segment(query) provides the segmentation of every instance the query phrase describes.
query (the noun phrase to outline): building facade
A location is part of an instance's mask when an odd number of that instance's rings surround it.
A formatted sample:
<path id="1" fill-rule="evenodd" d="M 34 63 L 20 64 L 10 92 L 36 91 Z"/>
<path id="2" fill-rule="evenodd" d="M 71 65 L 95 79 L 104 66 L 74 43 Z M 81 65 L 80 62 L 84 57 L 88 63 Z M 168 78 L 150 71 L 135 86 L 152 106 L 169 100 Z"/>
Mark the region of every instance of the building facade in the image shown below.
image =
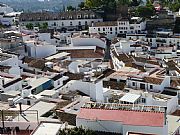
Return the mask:
<path id="1" fill-rule="evenodd" d="M 93 23 L 98 22 L 102 22 L 103 20 L 100 16 L 95 13 L 91 11 L 66 11 L 68 12 L 54 13 L 45 12 L 39 13 L 24 13 L 20 15 L 20 24 L 25 26 L 26 25 L 29 23 L 32 23 L 34 26 L 40 24 L 47 23 L 49 28 L 54 29 L 60 29 L 64 31 L 69 30 L 75 30 L 73 29 L 80 30 L 85 29 L 92 25 Z"/>
<path id="2" fill-rule="evenodd" d="M 93 23 L 95 24 L 93 26 L 89 28 L 89 33 L 101 33 L 107 35 L 108 38 L 111 38 L 117 36 L 119 34 L 136 33 L 141 33 L 144 29 L 145 31 L 146 25 L 146 21 L 145 21 L 141 18 L 137 17 L 133 17 L 129 20 L 130 19 L 119 19 L 118 21 L 112 22 Z"/>

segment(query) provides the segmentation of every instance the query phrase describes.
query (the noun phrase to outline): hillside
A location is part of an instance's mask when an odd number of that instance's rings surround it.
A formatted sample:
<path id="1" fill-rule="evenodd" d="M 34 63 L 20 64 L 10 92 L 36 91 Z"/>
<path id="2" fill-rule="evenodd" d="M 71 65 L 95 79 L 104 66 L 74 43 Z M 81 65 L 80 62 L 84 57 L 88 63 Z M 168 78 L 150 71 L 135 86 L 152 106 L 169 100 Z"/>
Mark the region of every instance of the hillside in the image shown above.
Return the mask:
<path id="1" fill-rule="evenodd" d="M 71 5 L 75 7 L 76 5 L 77 7 L 79 3 L 85 0 L 0 0 L 0 3 L 4 3 L 10 6 L 16 10 L 17 11 L 33 11 L 31 12 L 38 11 L 46 10 L 51 11 L 59 11 L 63 10 L 63 6 L 64 7 Z"/>

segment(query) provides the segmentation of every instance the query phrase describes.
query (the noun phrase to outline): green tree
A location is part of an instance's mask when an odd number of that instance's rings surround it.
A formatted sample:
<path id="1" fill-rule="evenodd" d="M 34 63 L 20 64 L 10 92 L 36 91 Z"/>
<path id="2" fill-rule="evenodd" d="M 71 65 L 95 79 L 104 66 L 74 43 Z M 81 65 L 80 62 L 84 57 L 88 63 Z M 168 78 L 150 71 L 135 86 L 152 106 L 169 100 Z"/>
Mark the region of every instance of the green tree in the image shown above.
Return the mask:
<path id="1" fill-rule="evenodd" d="M 155 9 L 151 7 L 143 6 L 139 6 L 141 7 L 138 7 L 136 11 L 136 15 L 142 17 L 146 18 L 150 18 L 151 16 L 155 15 Z"/>
<path id="2" fill-rule="evenodd" d="M 48 23 L 46 22 L 45 21 L 42 25 L 42 29 L 48 29 Z"/>
<path id="3" fill-rule="evenodd" d="M 172 10 L 174 12 L 178 12 L 180 8 L 180 1 L 178 2 L 177 2 L 170 4 L 169 5 L 170 10 Z"/>
<path id="4" fill-rule="evenodd" d="M 81 9 L 85 8 L 85 4 L 86 3 L 82 2 L 77 6 Z"/>
<path id="5" fill-rule="evenodd" d="M 175 12 L 179 11 L 180 7 L 180 0 L 159 0 L 159 2 L 160 2 L 162 6 L 167 7 L 169 7 L 169 9 Z"/>
<path id="6" fill-rule="evenodd" d="M 35 26 L 31 23 L 27 23 L 29 24 L 26 24 L 26 28 L 32 30 L 34 27 Z"/>
<path id="7" fill-rule="evenodd" d="M 73 11 L 77 9 L 71 6 L 67 6 L 67 11 Z"/>
<path id="8" fill-rule="evenodd" d="M 88 8 L 96 8 L 102 6 L 104 0 L 85 0 L 85 6 Z"/>
<path id="9" fill-rule="evenodd" d="M 130 4 L 128 5 L 133 6 L 139 6 L 142 2 L 142 0 L 131 0 Z"/>
<path id="10" fill-rule="evenodd" d="M 130 0 L 116 0 L 116 3 L 120 5 L 129 5 L 130 4 Z"/>
<path id="11" fill-rule="evenodd" d="M 116 6 L 116 1 L 114 0 L 103 0 L 102 3 L 104 11 L 107 12 L 113 13 L 114 10 L 115 12 Z"/>
<path id="12" fill-rule="evenodd" d="M 41 24 L 40 23 L 36 23 L 35 26 L 35 27 L 39 27 L 37 28 L 41 29 Z"/>
<path id="13" fill-rule="evenodd" d="M 152 5 L 152 1 L 151 0 L 147 0 L 146 2 L 146 6 Z"/>

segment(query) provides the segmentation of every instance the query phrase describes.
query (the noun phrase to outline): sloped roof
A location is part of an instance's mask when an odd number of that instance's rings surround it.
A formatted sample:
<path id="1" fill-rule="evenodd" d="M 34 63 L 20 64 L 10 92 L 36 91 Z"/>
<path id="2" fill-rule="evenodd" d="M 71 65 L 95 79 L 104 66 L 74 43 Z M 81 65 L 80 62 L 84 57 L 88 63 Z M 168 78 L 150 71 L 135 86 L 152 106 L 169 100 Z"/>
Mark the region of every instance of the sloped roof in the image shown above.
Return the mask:
<path id="1" fill-rule="evenodd" d="M 145 77 L 144 80 L 145 82 L 153 84 L 157 84 L 160 85 L 163 81 L 164 79 L 152 77 L 147 76 L 149 77 Z"/>
<path id="2" fill-rule="evenodd" d="M 88 11 L 88 10 L 86 11 L 70 11 L 62 12 L 54 13 L 48 12 L 44 12 L 28 13 L 22 13 L 20 16 L 20 21 L 41 21 L 56 20 L 67 20 L 82 19 L 91 19 L 89 18 L 95 19 L 99 18 L 100 19 L 101 17 L 99 15 L 92 11 Z M 78 18 L 79 15 L 81 15 L 81 18 Z M 85 15 L 87 16 L 88 14 L 88 17 L 84 17 Z M 95 17 L 92 17 L 93 16 Z"/>

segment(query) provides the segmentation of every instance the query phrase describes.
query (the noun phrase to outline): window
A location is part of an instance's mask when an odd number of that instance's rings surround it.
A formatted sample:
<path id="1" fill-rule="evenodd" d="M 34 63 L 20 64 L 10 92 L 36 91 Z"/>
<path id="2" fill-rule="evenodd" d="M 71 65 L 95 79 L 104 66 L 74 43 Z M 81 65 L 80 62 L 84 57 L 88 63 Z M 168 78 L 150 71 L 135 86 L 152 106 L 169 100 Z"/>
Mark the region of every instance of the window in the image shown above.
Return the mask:
<path id="1" fill-rule="evenodd" d="M 31 104 L 30 100 L 27 100 L 27 105 L 31 105 Z"/>
<path id="2" fill-rule="evenodd" d="M 105 31 L 105 28 L 103 28 L 103 31 Z"/>
<path id="3" fill-rule="evenodd" d="M 132 86 L 135 86 L 135 82 L 132 82 Z"/>
<path id="4" fill-rule="evenodd" d="M 100 28 L 98 28 L 98 31 L 100 31 Z"/>
<path id="5" fill-rule="evenodd" d="M 95 15 L 93 14 L 89 15 L 92 17 L 90 18 L 95 18 Z"/>
<path id="6" fill-rule="evenodd" d="M 64 22 L 62 22 L 62 26 L 64 26 Z"/>
<path id="7" fill-rule="evenodd" d="M 150 85 L 150 89 L 153 89 L 153 85 Z"/>
<path id="8" fill-rule="evenodd" d="M 80 19 L 81 17 L 81 15 L 78 15 L 77 18 Z"/>
<path id="9" fill-rule="evenodd" d="M 84 14 L 84 18 L 87 19 L 88 17 L 87 13 L 85 16 Z"/>
<path id="10" fill-rule="evenodd" d="M 142 98 L 142 103 L 146 103 L 146 99 L 144 98 Z"/>
<path id="11" fill-rule="evenodd" d="M 70 22 L 70 26 L 72 26 L 72 22 Z"/>
<path id="12" fill-rule="evenodd" d="M 58 85 L 60 85 L 60 81 L 58 81 Z"/>
<path id="13" fill-rule="evenodd" d="M 146 90 L 145 89 L 145 84 L 140 83 L 140 89 Z"/>
<path id="14" fill-rule="evenodd" d="M 79 20 L 79 25 L 81 25 L 81 22 Z"/>
<path id="15" fill-rule="evenodd" d="M 85 25 L 88 25 L 87 21 L 85 21 Z"/>
<path id="16" fill-rule="evenodd" d="M 37 93 L 36 92 L 36 90 L 34 89 L 30 92 L 33 94 Z"/>
<path id="17" fill-rule="evenodd" d="M 112 28 L 110 28 L 110 31 L 112 31 Z"/>

